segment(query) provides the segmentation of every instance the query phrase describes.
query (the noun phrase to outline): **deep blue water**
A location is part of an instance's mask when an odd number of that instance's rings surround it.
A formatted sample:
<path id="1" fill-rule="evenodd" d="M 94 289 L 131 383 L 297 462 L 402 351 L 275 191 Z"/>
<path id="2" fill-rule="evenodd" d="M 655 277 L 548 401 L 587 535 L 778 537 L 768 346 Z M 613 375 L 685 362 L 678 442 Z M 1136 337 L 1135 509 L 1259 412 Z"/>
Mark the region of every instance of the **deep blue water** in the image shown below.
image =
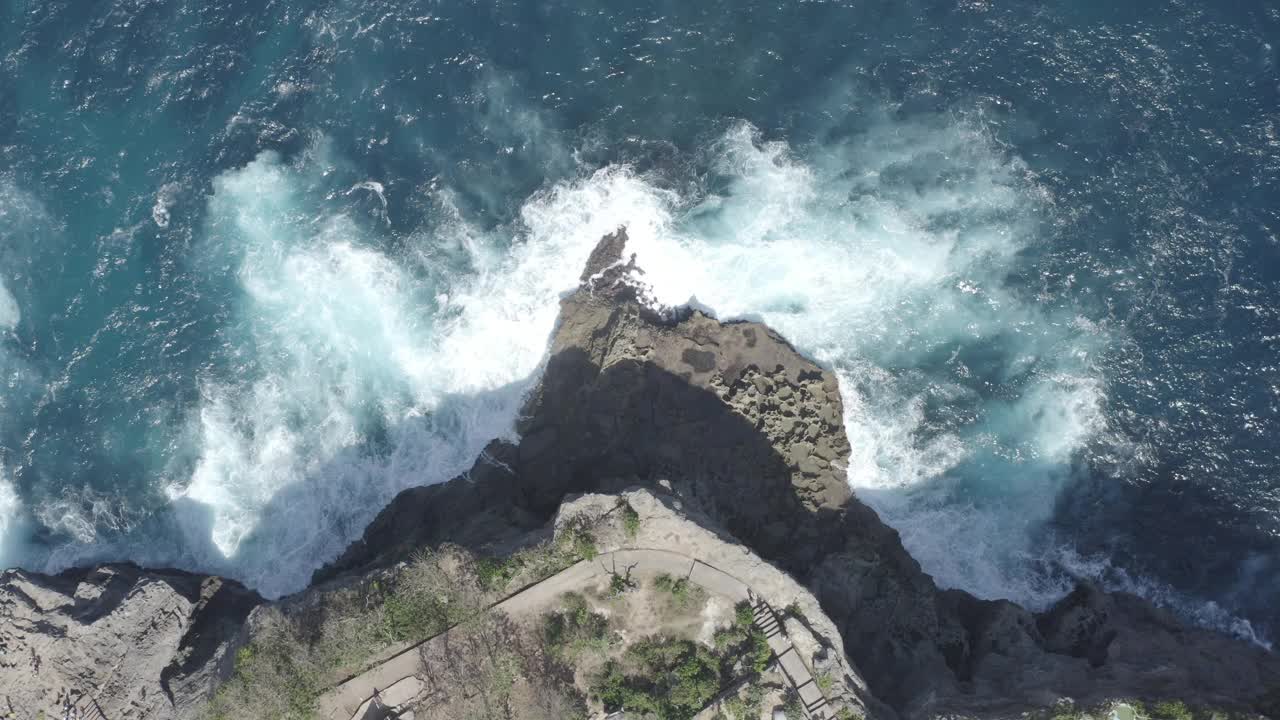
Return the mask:
<path id="1" fill-rule="evenodd" d="M 108 558 L 228 573 L 272 595 L 297 590 L 401 488 L 444 480 L 467 467 L 488 438 L 510 434 L 521 394 L 536 377 L 557 304 L 597 237 L 622 222 L 663 300 L 696 300 L 725 317 L 762 317 L 841 375 L 852 442 L 850 481 L 942 584 L 1044 607 L 1081 574 L 1146 595 L 1200 622 L 1267 642 L 1280 631 L 1280 8 L 1271 2 L 675 2 L 7 2 L 0 8 L 0 563 L 48 570 Z"/>

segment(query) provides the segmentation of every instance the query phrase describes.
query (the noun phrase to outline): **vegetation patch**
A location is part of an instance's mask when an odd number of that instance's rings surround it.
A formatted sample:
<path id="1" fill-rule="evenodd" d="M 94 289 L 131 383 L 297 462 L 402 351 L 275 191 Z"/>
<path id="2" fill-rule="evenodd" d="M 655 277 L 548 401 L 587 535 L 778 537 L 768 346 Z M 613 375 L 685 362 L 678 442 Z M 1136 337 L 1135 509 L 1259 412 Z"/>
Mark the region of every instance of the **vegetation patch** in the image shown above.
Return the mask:
<path id="1" fill-rule="evenodd" d="M 586 654 L 604 654 L 615 641 L 615 637 L 609 626 L 608 618 L 591 610 L 585 598 L 577 593 L 565 593 L 564 598 L 564 607 L 561 611 L 547 614 L 543 623 L 543 638 L 549 652 L 562 659 L 572 660 Z"/>
<path id="2" fill-rule="evenodd" d="M 734 625 L 716 632 L 714 649 L 690 640 L 658 636 L 645 639 L 628 648 L 620 659 L 610 661 L 590 683 L 590 694 L 604 705 L 607 712 L 623 710 L 660 720 L 689 720 L 729 687 L 733 681 L 750 673 L 759 674 L 767 667 L 771 653 L 764 635 L 752 625 L 754 613 L 737 612 Z M 750 703 L 736 697 L 740 704 L 741 717 L 749 717 Z M 748 693 L 748 698 L 757 697 L 756 705 L 763 696 L 762 692 L 754 696 Z"/>
<path id="3" fill-rule="evenodd" d="M 638 534 L 641 522 L 638 512 L 625 499 L 621 499 L 619 504 L 624 530 L 628 540 L 635 540 Z"/>
<path id="4" fill-rule="evenodd" d="M 664 573 L 655 577 L 653 584 L 654 590 L 670 597 L 671 604 L 675 609 L 684 610 L 701 605 L 705 600 L 705 591 L 687 578 L 676 578 L 668 574 Z"/>
<path id="5" fill-rule="evenodd" d="M 587 712 L 585 701 L 572 685 L 571 675 L 541 652 L 540 643 L 533 641 L 501 613 L 489 613 L 465 622 L 450 632 L 447 643 L 437 644 L 421 653 L 425 700 L 415 708 L 415 716 L 425 720 L 585 720 Z"/>
<path id="6" fill-rule="evenodd" d="M 212 720 L 229 720 L 252 717 L 268 720 L 307 720 L 314 717 L 319 696 L 345 675 L 360 671 L 371 656 L 395 642 L 426 639 L 469 617 L 484 607 L 484 596 L 474 578 L 464 571 L 457 553 L 444 552 L 419 554 L 391 581 L 327 593 L 316 608 L 292 618 L 274 609 L 260 621 L 249 644 L 238 652 L 233 677 L 221 687 L 203 713 Z"/>
<path id="7" fill-rule="evenodd" d="M 745 691 L 725 700 L 721 706 L 721 714 L 727 716 L 727 720 L 758 720 L 762 711 L 765 692 L 763 687 L 753 682 Z"/>
<path id="8" fill-rule="evenodd" d="M 723 688 L 724 675 L 723 668 L 724 660 L 709 649 L 693 641 L 664 638 L 652 638 L 633 645 L 625 654 L 625 662 L 611 661 L 591 685 L 591 693 L 600 700 L 608 711 L 624 710 L 653 716 L 658 720 L 688 720 L 708 704 Z"/>

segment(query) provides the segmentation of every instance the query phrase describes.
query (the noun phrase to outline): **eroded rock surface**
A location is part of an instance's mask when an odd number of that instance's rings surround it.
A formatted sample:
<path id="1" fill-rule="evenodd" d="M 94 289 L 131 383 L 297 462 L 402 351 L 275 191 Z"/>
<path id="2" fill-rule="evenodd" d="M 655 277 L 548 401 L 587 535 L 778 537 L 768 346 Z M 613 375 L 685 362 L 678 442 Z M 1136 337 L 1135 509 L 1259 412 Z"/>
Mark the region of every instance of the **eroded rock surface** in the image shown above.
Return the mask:
<path id="1" fill-rule="evenodd" d="M 230 664 L 233 642 L 250 610 L 262 601 L 256 594 L 233 582 L 175 571 L 150 571 L 130 565 L 111 565 L 48 576 L 11 570 L 0 575 L 0 714 L 13 711 L 12 717 L 63 717 L 68 707 L 77 708 L 88 718 L 95 703 L 105 717 L 159 719 L 189 717 L 202 705 Z"/>

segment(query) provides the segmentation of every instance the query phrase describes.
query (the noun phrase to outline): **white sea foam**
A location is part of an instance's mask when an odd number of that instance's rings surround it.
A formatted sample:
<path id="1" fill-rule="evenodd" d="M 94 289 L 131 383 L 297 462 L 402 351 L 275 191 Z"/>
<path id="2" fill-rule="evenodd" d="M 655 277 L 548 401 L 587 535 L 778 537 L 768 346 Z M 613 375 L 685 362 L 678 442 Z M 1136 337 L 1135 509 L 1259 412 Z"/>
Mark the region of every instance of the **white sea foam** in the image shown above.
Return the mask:
<path id="1" fill-rule="evenodd" d="M 0 571 L 17 563 L 20 559 L 16 547 L 20 540 L 16 537 L 19 533 L 18 520 L 21 516 L 22 508 L 21 501 L 9 479 L 4 465 L 0 462 Z"/>
<path id="2" fill-rule="evenodd" d="M 746 124 L 732 129 L 713 150 L 713 166 L 726 186 L 683 207 L 632 176 L 609 191 L 658 201 L 631 243 L 663 303 L 695 301 L 724 317 L 761 317 L 802 349 L 838 372 L 846 402 L 845 422 L 854 448 L 849 480 L 902 534 L 907 547 L 944 586 L 965 588 L 985 597 L 1010 597 L 1039 606 L 1060 595 L 1061 587 L 1043 587 L 1025 568 L 1036 552 L 1035 537 L 1068 475 L 1071 458 L 1104 428 L 1105 384 L 1089 362 L 1105 334 L 1015 293 L 1004 280 L 1033 239 L 1032 227 L 1043 195 L 1015 159 L 1005 156 L 976 129 L 954 123 L 935 127 L 893 127 L 824 150 L 820 160 L 801 161 L 784 143 L 760 142 Z M 946 423 L 929 416 L 929 403 L 963 406 L 966 417 Z M 577 192 L 587 195 L 604 187 L 595 180 Z M 991 394 L 991 380 L 1016 388 Z"/>
<path id="3" fill-rule="evenodd" d="M 21 319 L 21 313 L 17 301 L 9 291 L 2 280 L 0 280 L 0 330 L 12 330 L 16 328 Z"/>
<path id="4" fill-rule="evenodd" d="M 582 262 L 600 236 L 623 224 L 659 302 L 694 303 L 724 318 L 762 318 L 840 376 L 852 453 L 848 481 L 897 529 L 909 550 L 942 585 L 1043 607 L 1066 591 L 1066 580 L 1034 571 L 1059 549 L 1043 546 L 1042 530 L 1080 452 L 1106 437 L 1106 383 L 1092 360 L 1110 340 L 1110 329 L 1080 320 L 1069 307 L 1045 305 L 1006 282 L 1024 253 L 1034 249 L 1036 221 L 1047 198 L 1024 168 L 972 126 L 946 123 L 886 126 L 805 155 L 781 142 L 762 142 L 745 123 L 729 130 L 700 161 L 714 176 L 703 191 L 682 197 L 666 182 L 614 165 L 547 187 L 526 201 L 515 226 L 487 232 L 464 222 L 447 187 L 431 191 L 440 222 L 410 238 L 398 256 L 380 251 L 357 222 L 306 195 L 332 161 L 323 144 L 291 166 L 269 153 L 215 181 L 205 254 L 212 266 L 234 267 L 243 296 L 226 345 L 245 365 L 237 383 L 207 381 L 191 434 L 201 457 L 192 478 L 172 491 L 179 517 L 204 568 L 223 568 L 271 595 L 300 588 L 314 567 L 336 555 L 399 489 L 444 480 L 466 469 L 488 439 L 510 435 L 521 396 L 538 371 L 561 293 L 573 287 Z"/>
<path id="5" fill-rule="evenodd" d="M 211 264 L 233 263 L 242 293 L 237 321 L 226 339 L 234 357 L 246 356 L 242 383 L 205 382 L 200 412 L 191 429 L 201 457 L 190 480 L 170 490 L 181 521 L 203 566 L 224 568 L 270 595 L 298 589 L 317 565 L 337 554 L 396 492 L 407 487 L 441 481 L 467 469 L 487 441 L 511 434 L 518 403 L 538 368 L 555 318 L 559 294 L 573 285 L 577 271 L 599 236 L 635 213 L 619 205 L 624 195 L 608 196 L 608 179 L 591 186 L 602 201 L 585 216 L 551 218 L 536 209 L 557 203 L 556 191 L 530 204 L 528 231 L 506 252 L 491 246 L 500 239 L 460 225 L 456 215 L 435 232 L 421 235 L 403 256 L 390 257 L 366 242 L 360 226 L 344 215 L 309 216 L 303 190 L 325 164 L 322 145 L 316 156 L 289 167 L 271 153 L 216 180 L 206 254 Z M 437 200 L 446 211 L 450 203 L 446 194 Z"/>
<path id="6" fill-rule="evenodd" d="M 1096 335 L 1005 288 L 1004 277 L 1028 242 L 1039 193 L 1015 160 L 1004 156 L 975 129 L 954 123 L 935 127 L 901 127 L 825 149 L 821 161 L 804 161 L 782 142 L 761 142 L 745 123 L 728 131 L 705 160 L 722 182 L 717 191 L 686 198 L 624 167 L 609 167 L 538 193 L 523 206 L 515 241 L 471 228 L 452 212 L 447 190 L 435 198 L 448 222 L 417 237 L 403 256 L 389 257 L 367 242 L 358 224 L 341 214 L 309 215 L 304 191 L 329 164 L 323 145 L 291 167 L 270 154 L 217 180 L 210 206 L 209 257 L 236 266 L 244 300 L 229 345 L 253 349 L 242 384 L 206 383 L 197 426 L 200 460 L 192 479 L 173 494 L 207 510 L 185 510 L 192 539 L 211 534 L 207 563 L 227 565 L 269 594 L 298 588 L 315 564 L 335 555 L 397 490 L 440 480 L 464 470 L 488 439 L 509 434 L 520 397 L 540 363 L 560 293 L 572 287 L 582 260 L 600 236 L 623 224 L 660 302 L 697 302 L 724 317 L 761 317 L 841 376 L 846 397 L 846 423 L 855 448 L 849 479 L 903 534 L 908 546 L 943 584 L 1028 601 L 1039 596 L 1019 583 L 1037 524 L 1047 518 L 1071 457 L 1100 427 L 1103 386 L 1086 362 Z M 964 365 L 970 353 L 995 347 L 997 366 L 981 373 L 1017 379 L 1021 391 L 993 399 L 979 397 L 983 381 Z M 937 428 L 926 407 L 942 397 L 968 406 L 972 417 Z M 359 452 L 371 423 L 384 432 L 384 453 Z M 968 465 L 994 467 L 991 477 L 975 478 Z M 953 359 L 941 375 L 931 357 Z M 960 182 L 936 177 L 959 169 Z"/>

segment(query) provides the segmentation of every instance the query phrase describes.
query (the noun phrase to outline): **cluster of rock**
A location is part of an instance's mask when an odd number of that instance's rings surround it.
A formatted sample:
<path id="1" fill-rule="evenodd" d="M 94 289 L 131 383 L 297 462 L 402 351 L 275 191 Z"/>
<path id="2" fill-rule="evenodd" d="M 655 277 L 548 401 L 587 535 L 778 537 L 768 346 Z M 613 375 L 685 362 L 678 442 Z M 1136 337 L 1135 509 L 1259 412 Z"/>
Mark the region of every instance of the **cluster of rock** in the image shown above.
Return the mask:
<path id="1" fill-rule="evenodd" d="M 447 542 L 499 554 L 539 536 L 568 496 L 662 486 L 690 517 L 728 542 L 746 546 L 808 588 L 842 645 L 851 687 L 869 690 L 863 702 L 872 716 L 913 718 L 952 714 L 985 717 L 1006 717 L 1068 697 L 1086 703 L 1120 697 L 1164 697 L 1246 710 L 1280 681 L 1280 657 L 1214 632 L 1190 628 L 1136 597 L 1106 593 L 1085 584 L 1047 613 L 1034 614 L 1010 602 L 980 600 L 960 591 L 941 591 L 902 546 L 898 535 L 850 493 L 844 477 L 850 450 L 835 376 L 804 358 L 768 327 L 755 322 L 723 323 L 697 311 L 654 308 L 632 262 L 624 262 L 624 230 L 604 238 L 588 262 L 580 289 L 564 299 L 545 370 L 519 421 L 520 444 L 491 443 L 468 474 L 444 484 L 405 491 L 386 508 L 342 557 L 314 577 L 317 585 L 392 564 L 417 547 Z M 191 628 L 229 632 L 239 612 L 213 615 L 192 601 L 174 604 L 183 631 L 162 631 L 166 641 L 151 643 L 159 667 L 119 697 L 137 698 L 142 687 L 158 686 L 172 709 L 184 707 L 208 688 L 186 650 Z M 52 605 L 10 600 L 20 583 L 53 584 L 55 580 L 10 573 L 0 579 L 0 603 L 22 603 L 28 618 L 25 643 L 61 648 L 74 633 L 56 627 Z M 82 673 L 89 686 L 104 687 L 88 667 L 99 661 L 61 650 L 68 673 Z M 18 686 L 20 673 L 0 664 L 0 696 Z M 138 624 L 147 613 L 141 600 L 124 599 Z M 62 579 L 63 596 L 75 598 L 74 579 Z M 186 678 L 178 692 L 173 679 Z M 150 632 L 140 623 L 131 632 Z"/>

